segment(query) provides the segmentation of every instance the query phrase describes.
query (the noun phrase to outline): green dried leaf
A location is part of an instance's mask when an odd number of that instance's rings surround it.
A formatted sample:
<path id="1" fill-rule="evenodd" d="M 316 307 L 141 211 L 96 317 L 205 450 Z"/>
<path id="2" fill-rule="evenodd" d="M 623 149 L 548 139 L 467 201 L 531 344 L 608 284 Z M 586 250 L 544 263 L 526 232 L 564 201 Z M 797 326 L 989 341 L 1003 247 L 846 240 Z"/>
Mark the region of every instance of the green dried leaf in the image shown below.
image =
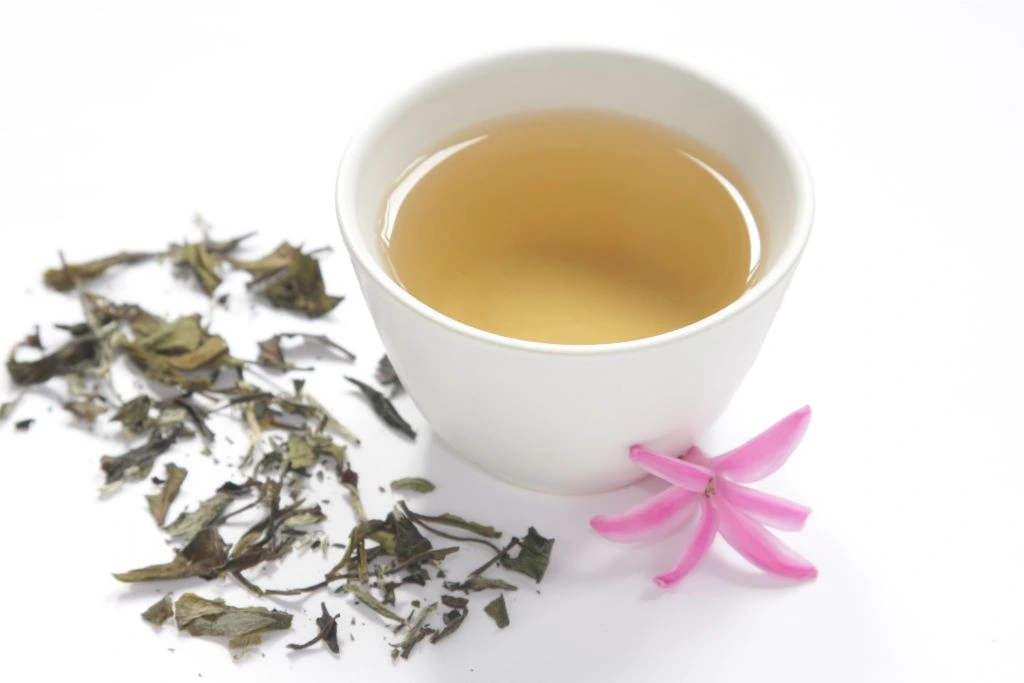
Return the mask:
<path id="1" fill-rule="evenodd" d="M 346 376 L 348 381 L 358 387 L 370 403 L 373 410 L 381 420 L 404 435 L 413 440 L 416 438 L 416 433 L 412 428 L 397 411 L 390 400 L 379 391 L 354 378 Z"/>
<path id="2" fill-rule="evenodd" d="M 447 607 L 458 610 L 465 610 L 468 606 L 468 599 L 451 595 L 442 595 L 441 600 L 442 604 Z"/>
<path id="3" fill-rule="evenodd" d="M 168 508 L 178 495 L 181 486 L 187 475 L 187 470 L 171 463 L 166 466 L 165 479 L 160 493 L 145 496 L 150 511 L 158 526 L 164 525 Z"/>
<path id="4" fill-rule="evenodd" d="M 518 587 L 502 580 L 477 575 L 469 578 L 465 581 L 461 583 L 455 582 L 445 582 L 443 585 L 446 590 L 455 591 L 461 591 L 466 593 L 473 592 L 479 592 L 490 589 L 516 591 Z"/>
<path id="5" fill-rule="evenodd" d="M 548 566 L 555 539 L 547 539 L 542 536 L 531 525 L 526 536 L 518 541 L 519 552 L 515 558 L 505 554 L 500 563 L 505 567 L 533 578 L 539 583 L 542 579 Z"/>
<path id="6" fill-rule="evenodd" d="M 322 615 L 315 620 L 318 628 L 318 633 L 310 640 L 301 644 L 290 644 L 286 647 L 293 650 L 302 650 L 308 648 L 317 643 L 323 641 L 331 652 L 337 654 L 340 650 L 337 637 L 337 620 L 339 615 L 331 615 L 328 611 L 325 604 L 321 602 Z"/>
<path id="7" fill-rule="evenodd" d="M 93 279 L 101 275 L 110 268 L 117 265 L 124 265 L 137 263 L 152 258 L 155 254 L 136 252 L 121 252 L 111 256 L 77 264 L 68 264 L 60 268 L 48 269 L 44 274 L 43 278 L 46 286 L 57 291 L 65 292 L 74 289 L 77 281 L 83 281 Z"/>
<path id="8" fill-rule="evenodd" d="M 234 268 L 246 271 L 258 279 L 280 272 L 286 269 L 293 260 L 301 255 L 301 250 L 284 241 L 271 253 L 260 259 L 248 261 L 230 258 L 228 260 Z"/>
<path id="9" fill-rule="evenodd" d="M 178 355 L 193 351 L 200 347 L 209 336 L 201 325 L 201 317 L 197 314 L 179 317 L 169 323 L 149 314 L 143 314 L 129 324 L 136 336 L 135 341 L 138 346 L 148 351 L 164 355 Z"/>
<path id="10" fill-rule="evenodd" d="M 154 422 L 150 415 L 152 401 L 148 395 L 143 394 L 132 399 L 121 406 L 111 419 L 121 423 L 124 431 L 127 435 L 132 436 L 146 432 L 153 427 Z"/>
<path id="11" fill-rule="evenodd" d="M 208 600 L 191 593 L 186 593 L 179 597 L 175 603 L 175 619 L 179 631 L 186 631 L 195 636 L 230 637 L 229 647 L 247 647 L 259 642 L 247 637 L 274 630 L 286 630 L 291 628 L 292 615 L 286 612 L 258 607 L 239 608 L 227 605 L 221 600 Z"/>
<path id="12" fill-rule="evenodd" d="M 448 512 L 443 514 L 424 518 L 433 523 L 448 526 L 453 526 L 470 532 L 488 539 L 498 539 L 502 538 L 502 532 L 492 526 L 485 524 L 481 524 Z"/>
<path id="13" fill-rule="evenodd" d="M 332 310 L 342 301 L 343 297 L 327 295 L 319 263 L 312 255 L 292 252 L 288 257 L 286 265 L 282 268 L 266 272 L 254 279 L 250 286 L 274 306 L 304 313 L 310 317 L 320 317 Z"/>
<path id="14" fill-rule="evenodd" d="M 93 423 L 99 415 L 103 414 L 109 409 L 106 404 L 98 402 L 95 397 L 91 398 L 68 402 L 63 405 L 64 409 L 86 422 Z"/>
<path id="15" fill-rule="evenodd" d="M 302 438 L 298 436 L 292 436 L 288 438 L 287 447 L 287 458 L 290 468 L 295 469 L 304 469 L 312 466 L 316 464 L 318 459 L 316 454 L 308 443 Z"/>
<path id="16" fill-rule="evenodd" d="M 373 611 L 385 618 L 404 624 L 406 620 L 392 611 L 379 600 L 374 597 L 358 585 L 350 583 L 343 586 L 342 589 L 352 595 Z"/>
<path id="17" fill-rule="evenodd" d="M 485 613 L 490 616 L 497 626 L 501 629 L 506 628 L 510 623 L 506 605 L 503 594 L 500 594 L 498 597 L 486 605 L 484 609 Z"/>
<path id="18" fill-rule="evenodd" d="M 17 403 L 18 399 L 16 399 L 11 401 L 0 404 L 0 421 L 6 420 L 9 417 Z"/>
<path id="19" fill-rule="evenodd" d="M 427 620 L 437 608 L 438 603 L 434 602 L 421 609 L 419 613 L 411 623 L 403 641 L 397 644 L 393 644 L 392 658 L 394 659 L 400 656 L 404 659 L 408 659 L 411 652 L 416 645 L 425 638 L 434 634 L 435 630 L 426 625 Z"/>
<path id="20" fill-rule="evenodd" d="M 427 493 L 432 492 L 436 488 L 434 484 L 425 478 L 413 477 L 408 477 L 395 480 L 390 483 L 390 487 L 392 491 L 403 490 L 411 490 L 420 493 Z"/>
<path id="21" fill-rule="evenodd" d="M 190 271 L 193 274 L 206 294 L 210 296 L 222 281 L 216 271 L 220 260 L 215 254 L 210 252 L 206 244 L 202 243 L 187 243 L 182 245 L 172 245 L 169 252 L 177 267 Z"/>
<path id="22" fill-rule="evenodd" d="M 167 594 L 162 598 L 144 611 L 141 616 L 146 621 L 156 626 L 162 625 L 165 621 L 173 616 L 173 606 L 171 594 Z"/>
<path id="23" fill-rule="evenodd" d="M 202 530 L 177 554 L 171 562 L 143 567 L 113 575 L 117 580 L 128 583 L 171 580 L 196 577 L 211 579 L 219 575 L 225 570 L 228 560 L 228 547 L 216 529 L 211 527 Z"/>
<path id="24" fill-rule="evenodd" d="M 227 493 L 216 493 L 210 498 L 202 502 L 194 511 L 181 513 L 177 519 L 165 529 L 171 537 L 189 540 L 195 538 L 197 534 L 215 522 L 231 503 L 235 496 Z"/>
<path id="25" fill-rule="evenodd" d="M 404 562 L 412 558 L 420 555 L 432 549 L 430 541 L 421 534 L 411 520 L 406 517 L 396 517 L 394 522 L 395 534 L 395 555 L 400 562 Z M 389 515 L 389 519 L 393 519 L 393 515 Z"/>
<path id="26" fill-rule="evenodd" d="M 174 443 L 180 434 L 177 430 L 165 436 L 160 436 L 158 432 L 154 432 L 149 441 L 145 444 L 118 456 L 103 456 L 100 462 L 101 468 L 106 474 L 106 485 L 125 480 L 137 480 L 148 476 L 157 457 L 167 451 Z"/>
<path id="27" fill-rule="evenodd" d="M 99 344 L 95 338 L 90 335 L 73 339 L 53 353 L 31 362 L 22 362 L 15 360 L 16 352 L 20 345 L 11 349 L 8 357 L 7 366 L 10 377 L 15 384 L 22 386 L 44 383 L 53 377 L 66 375 L 99 365 L 101 356 Z"/>
<path id="28" fill-rule="evenodd" d="M 451 635 L 460 628 L 468 614 L 466 609 L 453 609 L 443 615 L 444 626 L 442 630 L 432 635 L 429 641 L 433 644 Z"/>

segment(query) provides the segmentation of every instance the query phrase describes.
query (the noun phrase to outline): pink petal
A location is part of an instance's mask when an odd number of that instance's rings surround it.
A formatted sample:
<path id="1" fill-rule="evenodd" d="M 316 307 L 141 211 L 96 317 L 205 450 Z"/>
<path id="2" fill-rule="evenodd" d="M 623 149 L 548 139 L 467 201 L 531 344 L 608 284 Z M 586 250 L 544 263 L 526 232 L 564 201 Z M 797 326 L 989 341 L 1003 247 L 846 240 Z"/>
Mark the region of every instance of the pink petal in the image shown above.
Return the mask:
<path id="1" fill-rule="evenodd" d="M 630 459 L 647 472 L 684 489 L 698 493 L 703 493 L 714 474 L 707 468 L 674 458 L 655 453 L 641 446 L 633 446 L 630 450 Z"/>
<path id="2" fill-rule="evenodd" d="M 816 568 L 770 533 L 759 523 L 719 498 L 717 507 L 719 518 L 719 531 L 729 544 L 748 561 L 767 572 L 791 579 L 810 579 L 816 577 L 818 572 Z"/>
<path id="3" fill-rule="evenodd" d="M 669 571 L 655 578 L 655 583 L 659 586 L 665 588 L 672 586 L 684 578 L 697 566 L 707 553 L 717 532 L 718 526 L 718 516 L 715 508 L 708 497 L 700 496 L 700 518 L 693 536 L 678 563 Z"/>
<path id="4" fill-rule="evenodd" d="M 810 406 L 805 406 L 786 417 L 756 437 L 739 447 L 721 456 L 713 461 L 712 468 L 719 473 L 741 482 L 753 482 L 764 478 L 778 470 L 786 461 L 798 445 L 807 429 L 811 415 Z"/>
<path id="5" fill-rule="evenodd" d="M 669 487 L 662 492 L 618 515 L 601 515 L 591 518 L 591 525 L 594 530 L 610 540 L 618 542 L 634 542 L 655 536 L 685 522 L 695 511 L 699 494 L 676 487 Z"/>
<path id="6" fill-rule="evenodd" d="M 806 506 L 732 482 L 723 478 L 716 478 L 715 483 L 716 492 L 725 498 L 727 502 L 764 524 L 778 529 L 790 531 L 800 530 L 804 525 L 811 510 Z"/>

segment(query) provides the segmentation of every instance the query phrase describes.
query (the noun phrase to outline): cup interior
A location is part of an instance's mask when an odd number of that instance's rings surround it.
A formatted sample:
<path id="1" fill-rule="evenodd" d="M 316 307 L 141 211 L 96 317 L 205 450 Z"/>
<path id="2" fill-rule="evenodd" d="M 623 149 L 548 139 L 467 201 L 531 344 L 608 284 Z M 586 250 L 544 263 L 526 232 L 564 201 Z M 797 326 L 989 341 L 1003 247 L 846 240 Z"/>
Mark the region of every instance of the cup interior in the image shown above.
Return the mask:
<path id="1" fill-rule="evenodd" d="M 466 333 L 513 342 L 457 323 L 423 305 L 392 280 L 376 238 L 384 205 L 395 180 L 420 157 L 460 131 L 484 121 L 541 109 L 593 109 L 642 118 L 677 130 L 722 155 L 740 177 L 729 178 L 758 210 L 761 244 L 759 275 L 751 287 L 736 301 L 710 317 L 662 337 L 700 327 L 738 310 L 763 294 L 795 266 L 810 231 L 813 191 L 803 159 L 789 138 L 753 104 L 705 76 L 681 66 L 638 55 L 608 51 L 567 49 L 523 52 L 484 59 L 435 76 L 395 101 L 355 136 L 341 163 L 337 189 L 337 205 L 342 231 L 353 259 L 393 295 L 418 311 Z M 616 347 L 636 342 L 603 345 Z M 541 344 L 515 341 L 519 345 Z"/>

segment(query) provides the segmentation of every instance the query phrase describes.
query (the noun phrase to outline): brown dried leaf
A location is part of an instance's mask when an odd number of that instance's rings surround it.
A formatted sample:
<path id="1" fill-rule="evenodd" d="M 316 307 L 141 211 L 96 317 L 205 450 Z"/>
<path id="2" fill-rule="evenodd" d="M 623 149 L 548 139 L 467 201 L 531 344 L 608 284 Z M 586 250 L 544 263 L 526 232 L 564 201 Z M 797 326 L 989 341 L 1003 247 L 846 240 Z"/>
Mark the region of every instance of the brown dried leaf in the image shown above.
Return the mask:
<path id="1" fill-rule="evenodd" d="M 269 301 L 273 306 L 305 313 L 308 317 L 320 317 L 332 310 L 342 301 L 343 297 L 327 295 L 319 263 L 312 255 L 300 253 L 292 254 L 284 268 L 269 272 L 255 279 L 250 285 L 260 295 Z"/>
<path id="2" fill-rule="evenodd" d="M 497 626 L 501 629 L 506 628 L 510 623 L 506 605 L 504 598 L 504 594 L 500 594 L 498 597 L 486 605 L 484 609 L 485 613 L 490 616 Z"/>
<path id="3" fill-rule="evenodd" d="M 162 437 L 158 432 L 154 432 L 147 443 L 118 456 L 102 456 L 101 461 L 101 468 L 106 474 L 106 485 L 125 480 L 137 480 L 148 476 L 157 457 L 167 451 L 179 436 L 180 432 L 176 431 Z"/>
<path id="4" fill-rule="evenodd" d="M 214 523 L 236 497 L 227 493 L 217 493 L 206 500 L 201 502 L 197 508 L 191 512 L 183 512 L 165 529 L 171 537 L 180 537 L 190 540 L 194 538 L 202 531 Z"/>
<path id="5" fill-rule="evenodd" d="M 200 532 L 177 554 L 171 562 L 143 567 L 113 575 L 117 580 L 128 583 L 171 580 L 197 577 L 207 579 L 211 579 L 223 573 L 228 561 L 228 547 L 215 528 L 206 528 Z"/>
<path id="6" fill-rule="evenodd" d="M 8 357 L 7 366 L 10 377 L 15 384 L 22 386 L 44 383 L 53 377 L 71 374 L 90 367 L 96 367 L 100 362 L 100 347 L 95 338 L 90 335 L 75 338 L 53 353 L 34 361 L 26 362 L 17 361 L 15 357 L 18 345 L 11 349 Z"/>

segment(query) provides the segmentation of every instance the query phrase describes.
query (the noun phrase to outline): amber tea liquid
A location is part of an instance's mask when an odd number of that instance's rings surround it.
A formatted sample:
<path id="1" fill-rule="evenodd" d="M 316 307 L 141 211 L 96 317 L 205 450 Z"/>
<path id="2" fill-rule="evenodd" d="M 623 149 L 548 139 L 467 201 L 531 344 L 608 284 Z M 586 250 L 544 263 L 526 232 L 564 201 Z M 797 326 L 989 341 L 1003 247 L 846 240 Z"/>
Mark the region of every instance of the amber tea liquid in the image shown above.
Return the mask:
<path id="1" fill-rule="evenodd" d="M 564 344 L 599 344 L 639 339 L 681 328 L 721 309 L 742 295 L 755 271 L 760 247 L 754 214 L 727 177 L 734 175 L 722 160 L 675 131 L 633 118 L 588 111 L 554 111 L 503 118 L 466 131 L 417 161 L 396 182 L 382 218 L 380 239 L 395 279 L 415 297 L 445 315 L 479 329 L 523 340 Z"/>

